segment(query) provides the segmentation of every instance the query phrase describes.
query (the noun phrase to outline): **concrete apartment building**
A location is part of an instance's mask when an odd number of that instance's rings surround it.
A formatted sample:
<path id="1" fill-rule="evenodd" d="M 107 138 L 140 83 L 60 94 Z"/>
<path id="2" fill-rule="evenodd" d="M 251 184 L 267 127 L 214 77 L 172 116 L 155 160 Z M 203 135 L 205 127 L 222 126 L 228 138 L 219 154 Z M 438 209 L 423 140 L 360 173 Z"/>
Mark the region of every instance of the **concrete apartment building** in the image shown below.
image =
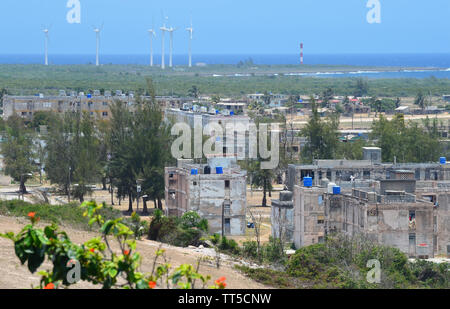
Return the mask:
<path id="1" fill-rule="evenodd" d="M 402 186 L 411 186 L 402 180 L 387 180 L 386 188 L 391 189 L 391 185 L 395 185 L 396 190 L 387 190 L 383 193 L 357 189 L 353 189 L 351 193 L 339 194 L 333 194 L 320 187 L 303 187 L 296 185 L 293 193 L 294 205 L 294 242 L 297 248 L 322 242 L 325 236 L 335 233 L 341 233 L 349 236 L 364 235 L 375 242 L 385 245 L 395 247 L 412 257 L 433 257 L 438 254 L 445 254 L 450 255 L 448 248 L 450 241 L 448 228 L 445 223 L 450 217 L 442 212 L 436 204 L 417 195 L 397 190 Z M 448 204 L 443 210 L 447 211 Z"/>
<path id="2" fill-rule="evenodd" d="M 285 242 L 294 242 L 297 248 L 321 242 L 331 233 L 342 233 L 350 236 L 361 234 L 381 244 L 395 247 L 412 257 L 432 257 L 436 255 L 450 255 L 450 165 L 444 161 L 440 163 L 381 164 L 381 149 L 367 147 L 364 151 L 364 160 L 318 160 L 312 165 L 289 166 L 288 180 L 292 193 L 293 211 L 281 212 L 278 201 L 272 204 L 272 235 L 278 238 L 277 232 L 279 223 L 288 222 L 288 226 L 294 225 L 293 238 L 285 237 Z M 332 187 L 339 187 L 339 193 L 333 193 Z M 312 181 L 306 187 L 304 180 Z M 283 216 L 279 219 L 276 212 Z"/>
<path id="3" fill-rule="evenodd" d="M 61 90 L 58 96 L 48 96 L 41 94 L 34 96 L 15 96 L 5 95 L 3 98 L 3 118 L 6 119 L 15 114 L 16 114 L 28 120 L 32 120 L 34 113 L 41 111 L 60 113 L 80 111 L 87 112 L 91 115 L 100 119 L 110 119 L 111 115 L 110 106 L 114 101 L 119 100 L 126 103 L 132 108 L 135 102 L 135 96 L 131 91 L 126 95 L 121 90 L 117 90 L 113 95 L 110 91 L 105 91 L 102 95 L 99 90 L 95 90 L 92 94 L 86 94 L 82 92 L 79 93 L 71 92 L 68 96 L 65 91 Z M 167 106 L 179 106 L 188 99 L 165 96 L 155 98 L 158 103 L 163 109 Z M 143 98 L 149 99 L 148 96 Z"/>
<path id="4" fill-rule="evenodd" d="M 322 179 L 327 179 L 340 185 L 344 190 L 349 188 L 351 179 L 366 181 L 374 180 L 389 179 L 392 171 L 397 170 L 408 170 L 414 172 L 414 178 L 418 181 L 439 181 L 450 180 L 450 164 L 430 163 L 381 163 L 381 149 L 376 147 L 363 147 L 363 160 L 315 160 L 313 164 L 305 165 L 288 165 L 288 187 L 291 192 L 295 184 L 300 184 L 305 177 L 309 176 L 313 178 L 313 185 L 318 186 Z"/>
<path id="5" fill-rule="evenodd" d="M 178 160 L 178 167 L 167 167 L 165 170 L 165 191 L 166 209 L 167 215 L 176 216 L 181 216 L 188 211 L 196 211 L 202 218 L 206 218 L 209 223 L 209 232 L 227 235 L 245 235 L 246 223 L 246 187 L 247 173 L 238 166 L 235 158 L 218 157 L 208 159 L 208 164 L 193 164 L 192 160 Z"/>
<path id="6" fill-rule="evenodd" d="M 113 96 L 109 91 L 101 96 L 99 91 L 94 91 L 94 95 L 81 93 L 77 94 L 73 93 L 66 95 L 64 91 L 60 91 L 60 95 L 56 96 L 45 96 L 42 94 L 34 96 L 4 96 L 3 101 L 3 118 L 6 119 L 15 114 L 16 114 L 28 120 L 32 120 L 34 113 L 40 111 L 45 111 L 59 113 L 81 111 L 90 113 L 93 116 L 103 119 L 109 119 L 111 115 L 109 106 L 116 100 L 120 100 L 129 104 L 134 103 L 134 96 L 127 96 L 120 94 Z"/>

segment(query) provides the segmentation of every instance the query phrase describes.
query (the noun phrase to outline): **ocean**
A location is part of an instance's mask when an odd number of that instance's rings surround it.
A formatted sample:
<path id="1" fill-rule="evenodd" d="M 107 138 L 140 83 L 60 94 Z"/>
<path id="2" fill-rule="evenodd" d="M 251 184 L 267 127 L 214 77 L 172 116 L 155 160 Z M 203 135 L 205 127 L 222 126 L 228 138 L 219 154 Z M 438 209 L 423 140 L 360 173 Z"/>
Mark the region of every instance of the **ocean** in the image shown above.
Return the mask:
<path id="1" fill-rule="evenodd" d="M 439 78 L 450 78 L 450 54 L 329 54 L 305 54 L 304 63 L 310 65 L 339 65 L 385 67 L 402 67 L 406 70 L 387 72 L 377 72 L 357 71 L 349 73 L 338 72 L 336 73 L 309 73 L 304 75 L 309 75 L 321 77 L 338 77 L 361 76 L 372 78 L 403 78 L 407 77 L 416 78 L 428 78 L 432 76 Z M 193 63 L 220 64 L 234 64 L 251 59 L 255 65 L 294 65 L 299 64 L 299 55 L 239 55 L 193 55 Z M 106 55 L 100 55 L 100 60 L 102 64 L 130 64 L 147 65 L 149 62 L 149 55 Z M 77 64 L 90 64 L 95 63 L 95 55 L 49 55 L 49 60 L 50 64 L 62 65 Z M 43 55 L 19 55 L 0 55 L 0 64 L 39 64 L 43 62 Z M 173 60 L 175 66 L 180 65 L 187 65 L 188 58 L 187 55 L 174 55 Z M 154 64 L 158 66 L 161 62 L 161 55 L 154 54 Z M 408 68 L 438 68 L 435 70 L 409 70 Z M 168 65 L 168 55 L 166 62 Z"/>

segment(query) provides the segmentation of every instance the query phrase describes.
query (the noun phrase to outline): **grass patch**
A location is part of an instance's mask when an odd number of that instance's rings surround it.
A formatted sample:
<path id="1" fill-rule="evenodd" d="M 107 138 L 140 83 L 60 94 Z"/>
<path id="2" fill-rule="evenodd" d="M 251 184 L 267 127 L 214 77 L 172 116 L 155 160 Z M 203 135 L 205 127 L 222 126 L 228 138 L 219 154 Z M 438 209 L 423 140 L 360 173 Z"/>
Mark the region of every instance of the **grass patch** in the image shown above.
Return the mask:
<path id="1" fill-rule="evenodd" d="M 283 289 L 294 289 L 298 288 L 302 285 L 300 280 L 289 275 L 286 272 L 273 270 L 264 268 L 252 268 L 245 266 L 236 265 L 235 268 L 257 282 L 271 287 Z"/>
<path id="2" fill-rule="evenodd" d="M 0 201 L 0 215 L 14 217 L 27 217 L 29 212 L 36 212 L 36 216 L 41 218 L 44 221 L 59 224 L 57 225 L 63 224 L 78 228 L 85 230 L 91 230 L 88 223 L 89 219 L 83 216 L 83 211 L 76 202 L 74 203 L 63 205 L 33 204 L 18 200 L 12 200 L 10 201 Z M 110 207 L 105 207 L 100 210 L 100 214 L 107 220 L 121 217 L 121 212 Z"/>

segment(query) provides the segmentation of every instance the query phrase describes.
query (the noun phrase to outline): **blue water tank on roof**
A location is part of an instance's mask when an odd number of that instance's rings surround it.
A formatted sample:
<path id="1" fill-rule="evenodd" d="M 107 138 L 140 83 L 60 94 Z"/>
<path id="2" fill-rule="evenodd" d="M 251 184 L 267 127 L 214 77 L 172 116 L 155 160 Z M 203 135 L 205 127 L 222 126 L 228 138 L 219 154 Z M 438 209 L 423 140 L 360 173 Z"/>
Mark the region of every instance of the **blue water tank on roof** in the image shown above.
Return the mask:
<path id="1" fill-rule="evenodd" d="M 196 169 L 191 169 L 191 175 L 198 175 L 198 170 Z"/>
<path id="2" fill-rule="evenodd" d="M 446 165 L 446 157 L 440 157 L 440 164 L 444 165 L 445 163 Z"/>
<path id="3" fill-rule="evenodd" d="M 303 179 L 303 183 L 304 187 L 312 187 L 312 177 L 304 177 Z"/>
<path id="4" fill-rule="evenodd" d="M 216 167 L 216 174 L 223 174 L 223 167 Z"/>
<path id="5" fill-rule="evenodd" d="M 334 186 L 333 189 L 333 194 L 335 195 L 339 195 L 341 193 L 341 189 L 340 186 Z"/>

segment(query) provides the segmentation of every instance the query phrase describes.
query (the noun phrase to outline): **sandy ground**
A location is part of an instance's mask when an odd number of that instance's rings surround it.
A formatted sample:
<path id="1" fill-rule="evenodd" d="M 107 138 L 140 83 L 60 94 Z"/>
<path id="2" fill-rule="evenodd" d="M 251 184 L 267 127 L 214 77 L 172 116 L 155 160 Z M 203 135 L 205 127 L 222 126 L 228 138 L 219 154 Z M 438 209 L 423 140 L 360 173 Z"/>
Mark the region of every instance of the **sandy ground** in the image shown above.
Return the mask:
<path id="1" fill-rule="evenodd" d="M 219 269 L 216 268 L 213 259 L 213 253 L 211 249 L 181 248 L 165 245 L 163 245 L 170 264 L 175 267 L 185 263 L 196 265 L 198 259 L 203 258 L 199 272 L 205 275 L 211 275 L 213 280 L 223 276 L 226 276 L 227 288 L 233 289 L 249 289 L 268 288 L 265 286 L 257 283 L 243 275 L 232 267 L 239 262 L 222 255 L 222 262 Z M 23 267 L 15 255 L 13 243 L 9 239 L 0 238 L 0 289 L 26 289 L 39 284 L 39 275 L 30 273 L 25 264 Z M 153 263 L 154 253 L 161 244 L 157 242 L 146 240 L 138 241 L 137 251 L 141 253 L 142 259 L 141 271 L 146 272 L 151 272 Z M 0 216 L 0 233 L 4 233 L 8 231 L 19 232 L 27 221 L 25 219 L 5 217 Z M 64 229 L 75 243 L 82 243 L 93 237 L 98 236 L 96 233 L 76 230 L 65 226 Z M 93 287 L 90 283 L 81 282 L 72 287 L 80 289 Z M 45 262 L 40 270 L 46 269 L 50 267 L 49 263 Z"/>

